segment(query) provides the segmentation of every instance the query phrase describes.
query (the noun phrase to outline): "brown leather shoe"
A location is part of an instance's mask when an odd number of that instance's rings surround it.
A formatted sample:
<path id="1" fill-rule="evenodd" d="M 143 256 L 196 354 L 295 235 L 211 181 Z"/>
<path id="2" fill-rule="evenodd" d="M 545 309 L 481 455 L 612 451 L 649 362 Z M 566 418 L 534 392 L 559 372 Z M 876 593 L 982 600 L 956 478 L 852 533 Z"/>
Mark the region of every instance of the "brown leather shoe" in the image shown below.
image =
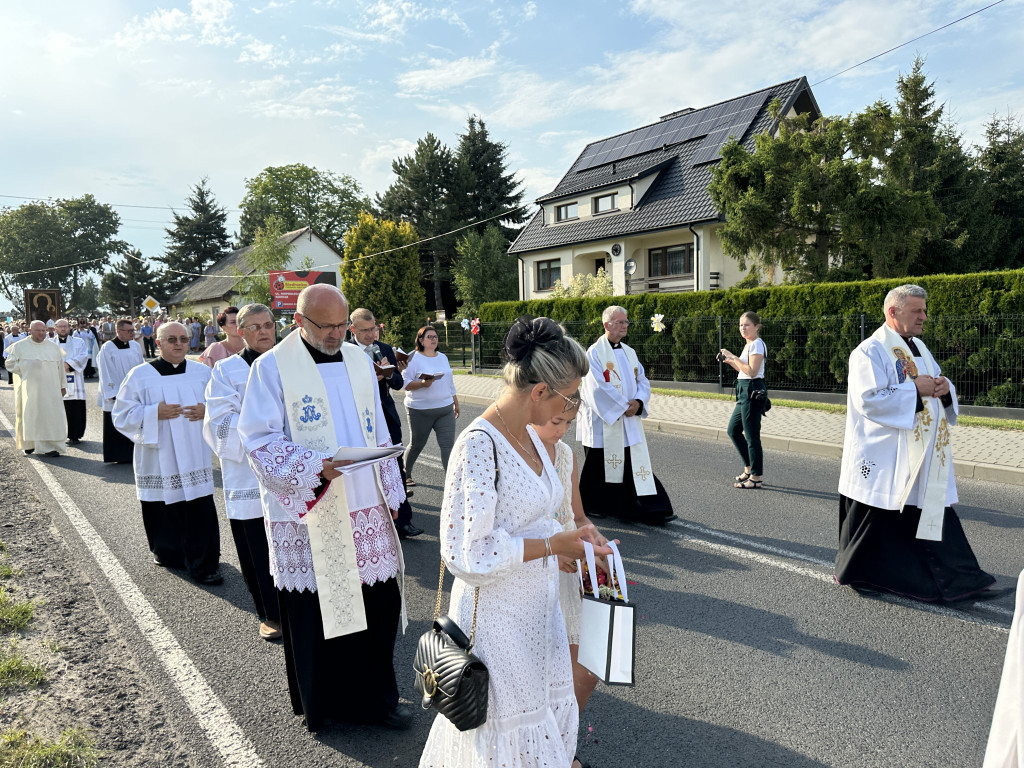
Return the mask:
<path id="1" fill-rule="evenodd" d="M 259 634 L 264 640 L 273 641 L 282 638 L 282 632 L 279 623 L 267 620 L 266 622 L 261 622 L 259 629 Z"/>

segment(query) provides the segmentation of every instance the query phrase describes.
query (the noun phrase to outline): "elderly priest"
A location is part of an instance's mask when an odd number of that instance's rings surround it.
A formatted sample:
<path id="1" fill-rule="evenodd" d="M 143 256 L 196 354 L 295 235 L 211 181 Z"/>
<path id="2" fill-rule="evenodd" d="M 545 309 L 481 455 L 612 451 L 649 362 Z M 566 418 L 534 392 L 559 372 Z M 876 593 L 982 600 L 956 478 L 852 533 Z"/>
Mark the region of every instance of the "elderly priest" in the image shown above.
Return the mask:
<path id="1" fill-rule="evenodd" d="M 86 426 L 86 403 L 84 371 L 89 359 L 89 351 L 85 342 L 73 334 L 71 326 L 67 319 L 60 319 L 55 324 L 54 329 L 56 333 L 50 340 L 60 346 L 64 355 L 64 371 L 66 378 L 66 392 L 63 403 L 68 426 L 66 438 L 69 445 L 78 445 L 84 435 Z"/>
<path id="2" fill-rule="evenodd" d="M 98 403 L 103 411 L 103 462 L 130 463 L 133 459 L 133 442 L 114 427 L 111 414 L 121 385 L 128 374 L 133 368 L 145 362 L 142 348 L 134 339 L 134 328 L 131 320 L 123 319 L 116 323 L 116 337 L 110 342 L 102 346 L 97 354 L 96 360 L 99 371 Z"/>
<path id="3" fill-rule="evenodd" d="M 343 462 L 331 460 L 339 447 L 374 448 L 391 444 L 370 357 L 343 341 L 348 326 L 348 302 L 336 287 L 320 283 L 304 289 L 298 298 L 295 318 L 301 332 L 290 334 L 270 352 L 254 361 L 237 429 L 260 481 L 271 543 L 271 567 L 279 592 L 289 688 L 294 713 L 305 715 L 307 728 L 313 732 L 335 720 L 380 723 L 397 729 L 411 726 L 411 710 L 399 703 L 392 654 L 400 619 L 406 625 L 401 585 L 404 569 L 401 547 L 392 518 L 405 496 L 396 460 L 391 459 L 340 474 Z"/>
<path id="4" fill-rule="evenodd" d="M 142 504 L 143 522 L 154 561 L 159 566 L 184 569 L 201 584 L 216 584 L 223 581 L 218 569 L 220 552 L 219 529 L 213 495 L 213 474 L 210 450 L 204 443 L 202 425 L 205 412 L 205 390 L 210 378 L 210 369 L 204 364 L 185 360 L 189 342 L 189 331 L 181 323 L 165 323 L 158 330 L 157 343 L 160 355 L 156 360 L 136 366 L 128 374 L 118 391 L 112 413 L 113 425 L 135 443 L 134 467 L 138 497 Z"/>
<path id="5" fill-rule="evenodd" d="M 67 436 L 67 422 L 62 400 L 67 391 L 62 349 L 47 341 L 47 327 L 42 321 L 33 321 L 30 326 L 30 336 L 11 345 L 6 352 L 6 368 L 15 377 L 15 428 L 16 446 L 31 455 L 37 448 L 43 456 L 58 457 Z"/>
<path id="6" fill-rule="evenodd" d="M 1008 591 L 991 589 L 995 577 L 981 570 L 952 505 L 958 501 L 949 433 L 957 421 L 958 407 L 954 385 L 942 375 L 939 366 L 919 336 L 926 318 L 926 290 L 916 285 L 904 285 L 891 290 L 883 302 L 885 323 L 855 349 L 849 359 L 848 410 L 839 486 L 839 544 L 835 567 L 836 581 L 869 596 L 884 591 L 923 601 L 942 602 L 997 597 Z"/>

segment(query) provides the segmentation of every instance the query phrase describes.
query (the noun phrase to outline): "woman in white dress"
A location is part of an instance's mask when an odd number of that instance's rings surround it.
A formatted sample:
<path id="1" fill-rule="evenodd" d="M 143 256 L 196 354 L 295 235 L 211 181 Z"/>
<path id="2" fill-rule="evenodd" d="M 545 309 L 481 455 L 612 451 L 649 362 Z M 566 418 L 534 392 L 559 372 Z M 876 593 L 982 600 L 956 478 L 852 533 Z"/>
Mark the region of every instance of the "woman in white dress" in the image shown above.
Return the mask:
<path id="1" fill-rule="evenodd" d="M 474 652 L 489 668 L 488 720 L 479 728 L 460 733 L 443 715 L 435 719 L 420 761 L 421 768 L 534 768 L 572 765 L 577 740 L 578 716 L 565 624 L 559 605 L 558 555 L 577 560 L 583 556 L 583 539 L 593 540 L 593 525 L 565 532 L 555 517 L 565 492 L 545 448 L 528 423 L 547 423 L 557 413 L 578 407 L 578 387 L 588 368 L 585 351 L 549 318 L 519 318 L 506 339 L 505 391 L 459 436 L 451 456 L 441 511 L 441 556 L 448 570 L 456 576 L 448 613 L 467 634 L 472 626 L 475 587 L 480 587 Z M 609 547 L 596 545 L 596 551 L 607 555 Z"/>

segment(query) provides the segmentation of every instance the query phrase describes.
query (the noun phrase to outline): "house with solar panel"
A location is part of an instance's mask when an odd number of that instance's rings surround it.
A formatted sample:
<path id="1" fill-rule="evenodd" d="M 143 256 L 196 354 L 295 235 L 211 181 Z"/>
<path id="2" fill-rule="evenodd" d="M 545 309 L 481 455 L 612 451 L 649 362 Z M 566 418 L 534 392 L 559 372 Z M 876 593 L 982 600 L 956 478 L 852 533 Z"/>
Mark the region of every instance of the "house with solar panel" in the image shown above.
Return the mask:
<path id="1" fill-rule="evenodd" d="M 783 105 L 782 115 L 810 114 L 812 121 L 821 115 L 807 79 L 803 77 L 705 107 L 674 112 L 651 124 L 588 144 L 552 192 L 536 200 L 539 209 L 509 249 L 520 261 L 520 298 L 545 298 L 560 279 L 567 282 L 575 275 L 605 269 L 612 277 L 615 296 L 630 293 L 695 291 L 730 287 L 744 277 L 733 258 L 725 254 L 717 234 L 725 218 L 712 202 L 708 192 L 713 167 L 721 160 L 720 150 L 732 136 L 752 150 L 756 134 L 778 129 L 767 108 L 776 97 Z"/>

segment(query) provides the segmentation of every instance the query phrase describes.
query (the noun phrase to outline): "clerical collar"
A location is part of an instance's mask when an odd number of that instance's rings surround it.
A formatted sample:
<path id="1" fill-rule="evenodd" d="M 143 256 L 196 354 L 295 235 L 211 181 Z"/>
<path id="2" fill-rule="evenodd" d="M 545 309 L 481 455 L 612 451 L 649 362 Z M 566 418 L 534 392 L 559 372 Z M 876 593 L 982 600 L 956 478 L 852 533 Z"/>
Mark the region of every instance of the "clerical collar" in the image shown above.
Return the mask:
<path id="1" fill-rule="evenodd" d="M 612 350 L 613 349 L 619 349 L 623 346 L 621 342 L 614 342 L 616 343 L 611 343 Z"/>
<path id="2" fill-rule="evenodd" d="M 162 358 L 158 358 L 150 362 L 162 376 L 184 374 L 186 370 L 186 361 L 184 360 L 175 366 Z"/>
<path id="3" fill-rule="evenodd" d="M 322 352 L 311 345 L 300 335 L 301 340 L 310 354 L 315 364 L 343 362 L 343 355 L 340 349 L 335 354 L 331 355 Z"/>
<path id="4" fill-rule="evenodd" d="M 67 341 L 68 336 L 63 336 L 63 337 L 58 334 L 58 336 L 57 337 L 60 343 L 66 343 Z"/>
<path id="5" fill-rule="evenodd" d="M 260 355 L 257 351 L 247 346 L 237 355 L 246 362 L 251 367 L 253 363 Z"/>
<path id="6" fill-rule="evenodd" d="M 920 357 L 921 355 L 914 341 L 913 337 L 902 337 L 914 357 Z"/>
<path id="7" fill-rule="evenodd" d="M 118 338 L 115 338 L 111 340 L 116 348 L 120 349 L 125 350 L 130 348 L 130 342 L 122 340 Z"/>

